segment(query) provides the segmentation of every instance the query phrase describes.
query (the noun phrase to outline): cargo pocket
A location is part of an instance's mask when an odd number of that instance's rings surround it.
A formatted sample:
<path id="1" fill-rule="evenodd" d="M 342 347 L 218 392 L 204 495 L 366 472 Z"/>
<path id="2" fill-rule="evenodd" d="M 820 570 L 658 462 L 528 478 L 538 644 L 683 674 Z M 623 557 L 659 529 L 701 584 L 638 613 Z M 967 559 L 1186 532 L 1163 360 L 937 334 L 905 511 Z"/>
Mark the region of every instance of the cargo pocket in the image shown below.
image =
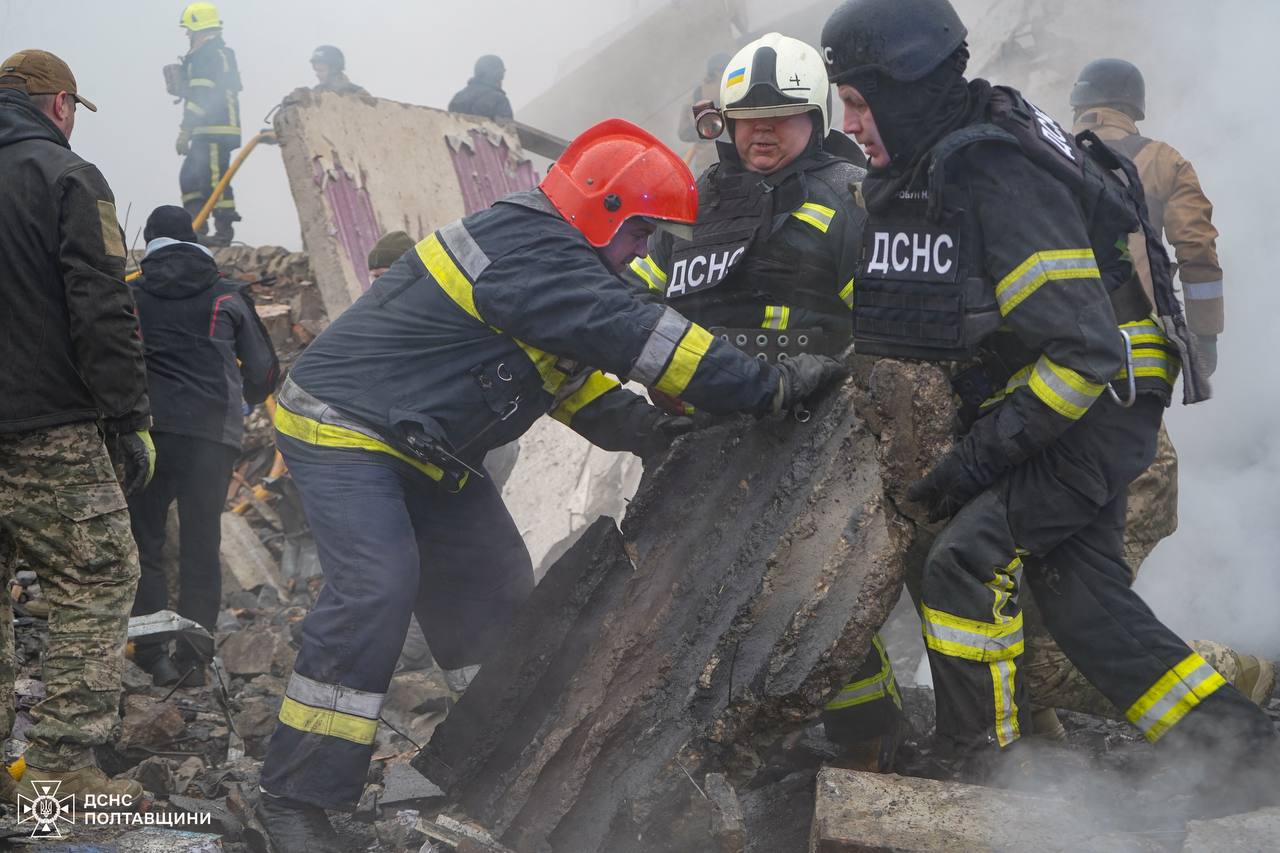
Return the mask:
<path id="1" fill-rule="evenodd" d="M 112 482 L 65 486 L 56 490 L 54 494 L 55 505 L 62 520 L 61 530 L 48 532 L 50 538 L 57 537 L 64 542 L 75 569 L 92 572 L 125 559 L 133 548 L 125 498 L 118 484 Z"/>
<path id="2" fill-rule="evenodd" d="M 1100 473 L 1090 466 L 1080 464 L 1079 458 L 1065 454 L 1058 448 L 1050 447 L 1040 459 L 1033 458 L 1027 465 L 1040 467 L 1039 472 L 1033 468 L 1014 478 L 1020 487 L 1008 500 L 1008 519 L 1015 543 L 1038 556 L 1043 556 L 1093 521 L 1111 498 L 1107 485 Z"/>

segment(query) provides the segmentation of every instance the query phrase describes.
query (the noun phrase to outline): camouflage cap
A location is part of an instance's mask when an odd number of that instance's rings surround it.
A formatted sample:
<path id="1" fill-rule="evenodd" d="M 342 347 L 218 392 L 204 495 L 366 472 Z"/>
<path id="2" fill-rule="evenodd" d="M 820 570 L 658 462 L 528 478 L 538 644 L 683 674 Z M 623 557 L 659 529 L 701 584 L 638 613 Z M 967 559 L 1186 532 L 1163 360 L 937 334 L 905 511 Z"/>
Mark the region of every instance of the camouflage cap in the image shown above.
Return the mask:
<path id="1" fill-rule="evenodd" d="M 0 87 L 18 88 L 23 85 L 29 95 L 55 94 L 65 91 L 91 111 L 97 111 L 96 105 L 78 93 L 76 80 L 70 68 L 62 59 L 47 51 L 36 49 L 28 49 L 13 54 L 0 65 Z M 11 78 L 18 78 L 21 82 L 16 82 Z"/>
<path id="2" fill-rule="evenodd" d="M 373 247 L 368 256 L 367 265 L 369 269 L 377 269 L 389 267 L 405 253 L 415 245 L 415 241 L 404 231 L 397 230 L 383 235 Z"/>

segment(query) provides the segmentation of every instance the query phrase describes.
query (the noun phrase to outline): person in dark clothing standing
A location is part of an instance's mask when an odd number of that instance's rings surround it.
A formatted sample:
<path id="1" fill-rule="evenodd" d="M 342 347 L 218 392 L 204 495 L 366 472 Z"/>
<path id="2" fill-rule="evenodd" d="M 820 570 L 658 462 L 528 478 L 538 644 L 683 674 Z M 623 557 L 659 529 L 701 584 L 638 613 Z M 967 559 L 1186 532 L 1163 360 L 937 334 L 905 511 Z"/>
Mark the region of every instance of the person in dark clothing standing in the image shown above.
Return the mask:
<path id="1" fill-rule="evenodd" d="M 222 277 L 209 250 L 197 243 L 189 215 L 181 208 L 162 205 L 151 214 L 143 231 L 147 242 L 135 291 L 153 407 L 153 438 L 162 457 L 151 486 L 129 499 L 133 533 L 139 549 L 142 575 L 132 614 L 150 613 L 167 608 L 167 588 L 162 562 L 167 509 L 177 499 L 180 525 L 180 590 L 178 612 L 213 631 L 220 603 L 220 516 L 243 432 L 243 403 L 260 404 L 274 388 L 280 370 L 274 349 L 250 299 L 239 284 Z M 182 669 L 195 669 L 184 684 L 201 684 L 203 672 L 190 649 L 179 643 L 176 665 L 163 644 L 137 644 L 135 661 L 151 673 L 157 686 L 176 683 Z"/>
<path id="2" fill-rule="evenodd" d="M 190 49 L 173 76 L 177 82 L 171 93 L 184 100 L 183 117 L 175 148 L 178 155 L 185 157 L 179 176 L 183 205 L 193 220 L 205 204 L 230 166 L 231 152 L 242 144 L 238 97 L 242 87 L 235 54 L 222 40 L 222 23 L 217 8 L 207 1 L 188 4 L 181 16 L 180 25 L 188 31 Z M 216 232 L 207 241 L 209 245 L 226 246 L 233 240 L 233 223 L 240 219 L 230 184 L 211 210 Z M 202 223 L 200 233 L 204 234 L 207 227 Z"/>
<path id="3" fill-rule="evenodd" d="M 448 111 L 481 116 L 497 120 L 509 121 L 513 120 L 513 112 L 506 94 L 501 87 L 505 73 L 505 67 L 501 58 L 495 55 L 484 55 L 475 62 L 474 75 L 468 82 L 467 86 L 454 95 L 448 106 Z"/>
<path id="4" fill-rule="evenodd" d="M 369 95 L 364 88 L 353 83 L 345 73 L 345 57 L 340 49 L 331 45 L 321 45 L 315 49 L 310 60 L 318 82 L 311 90 L 318 92 L 333 92 L 341 94 Z"/>

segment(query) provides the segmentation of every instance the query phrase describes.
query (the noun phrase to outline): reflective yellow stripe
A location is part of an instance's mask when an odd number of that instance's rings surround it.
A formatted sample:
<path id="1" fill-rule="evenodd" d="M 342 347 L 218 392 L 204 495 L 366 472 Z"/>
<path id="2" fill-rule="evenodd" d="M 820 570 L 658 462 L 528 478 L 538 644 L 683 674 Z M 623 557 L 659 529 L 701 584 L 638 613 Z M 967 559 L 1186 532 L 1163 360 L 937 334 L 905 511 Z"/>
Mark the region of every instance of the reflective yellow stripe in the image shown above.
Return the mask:
<path id="1" fill-rule="evenodd" d="M 853 297 L 854 291 L 854 279 L 850 279 L 839 293 L 841 299 L 851 310 L 854 306 L 854 301 Z"/>
<path id="2" fill-rule="evenodd" d="M 204 78 L 192 78 L 188 80 L 188 86 L 195 87 L 201 87 L 214 88 L 216 85 L 212 79 Z"/>
<path id="3" fill-rule="evenodd" d="M 1001 747 L 1009 745 L 1020 737 L 1020 728 L 1017 717 L 1018 710 L 1015 698 L 1015 686 L 1016 662 L 1012 659 L 993 661 L 989 665 L 993 686 L 993 694 L 995 715 L 994 726 L 998 742 Z"/>
<path id="4" fill-rule="evenodd" d="M 835 209 L 814 203 L 805 203 L 798 210 L 793 212 L 792 216 L 815 227 L 823 233 L 827 233 L 835 215 Z"/>
<path id="5" fill-rule="evenodd" d="M 573 417 L 580 409 L 621 384 L 597 371 L 592 373 L 577 391 L 571 394 L 558 404 L 551 412 L 552 417 L 569 426 Z"/>
<path id="6" fill-rule="evenodd" d="M 780 330 L 788 328 L 791 309 L 787 306 L 765 306 L 764 320 L 761 328 Z"/>
<path id="7" fill-rule="evenodd" d="M 543 381 L 543 390 L 552 395 L 556 395 L 568 376 L 565 372 L 556 367 L 560 357 L 536 348 L 518 339 L 511 338 L 533 363 Z M 491 326 L 495 332 L 500 331 Z"/>
<path id="8" fill-rule="evenodd" d="M 995 290 L 1000 312 L 1005 317 L 1049 280 L 1093 278 L 1101 279 L 1092 249 L 1068 249 L 1034 253 L 999 282 Z"/>
<path id="9" fill-rule="evenodd" d="M 1126 718 L 1141 729 L 1148 740 L 1154 743 L 1204 699 L 1226 684 L 1226 680 L 1199 655 L 1193 652 L 1167 672 L 1126 711 Z"/>
<path id="10" fill-rule="evenodd" d="M 210 126 L 200 126 L 193 128 L 193 134 L 198 135 L 225 135 L 223 134 L 238 135 L 241 133 L 241 127 L 230 125 L 212 125 Z"/>
<path id="11" fill-rule="evenodd" d="M 844 685 L 836 696 L 824 706 L 825 710 L 839 710 L 867 703 L 888 696 L 899 709 L 903 706 L 893 673 L 892 667 L 880 637 L 877 633 L 872 639 L 873 646 L 878 653 L 881 663 L 881 668 L 874 676 Z"/>
<path id="12" fill-rule="evenodd" d="M 293 729 L 308 733 L 338 738 L 364 745 L 371 745 L 375 739 L 378 721 L 336 711 L 311 707 L 286 696 L 282 702 L 278 718 L 283 723 Z"/>
<path id="13" fill-rule="evenodd" d="M 182 194 L 182 199 L 184 202 L 188 201 L 201 200 L 207 197 L 203 191 L 196 191 Z"/>
<path id="14" fill-rule="evenodd" d="M 216 188 L 221 178 L 221 171 L 219 161 L 217 143 L 209 143 L 210 183 L 210 191 Z"/>
<path id="15" fill-rule="evenodd" d="M 667 274 L 656 264 L 652 260 L 651 255 L 643 258 L 636 258 L 631 262 L 630 270 L 645 281 L 650 289 L 660 292 L 665 292 L 665 286 L 668 280 Z"/>
<path id="16" fill-rule="evenodd" d="M 362 450 L 389 455 L 409 465 L 437 481 L 442 480 L 443 472 L 438 467 L 411 457 L 383 442 L 353 430 L 331 424 L 325 424 L 290 411 L 277 404 L 274 422 L 277 432 L 311 445 L 325 447 Z"/>
<path id="17" fill-rule="evenodd" d="M 1043 354 L 1034 365 L 1028 384 L 1035 396 L 1057 413 L 1072 420 L 1078 420 L 1101 394 L 1106 386 L 1090 382 L 1074 371 L 1054 362 Z"/>
<path id="18" fill-rule="evenodd" d="M 474 303 L 473 285 L 445 250 L 437 235 L 433 233 L 416 245 L 417 254 L 435 281 L 454 302 L 468 314 L 480 322 L 485 322 Z"/>
<path id="19" fill-rule="evenodd" d="M 922 605 L 922 629 L 926 645 L 931 649 L 948 656 L 983 662 L 1013 659 L 1024 652 L 1023 628 L 1023 614 L 1019 612 L 1007 622 L 997 625 L 960 617 Z"/>
<path id="20" fill-rule="evenodd" d="M 713 343 L 714 338 L 706 329 L 691 323 L 675 349 L 669 364 L 662 374 L 655 387 L 662 392 L 675 397 L 680 397 L 691 381 L 702 359 Z"/>
<path id="21" fill-rule="evenodd" d="M 207 114 L 207 111 L 202 107 L 192 101 L 187 101 L 185 104 L 185 109 L 198 116 L 203 116 Z"/>

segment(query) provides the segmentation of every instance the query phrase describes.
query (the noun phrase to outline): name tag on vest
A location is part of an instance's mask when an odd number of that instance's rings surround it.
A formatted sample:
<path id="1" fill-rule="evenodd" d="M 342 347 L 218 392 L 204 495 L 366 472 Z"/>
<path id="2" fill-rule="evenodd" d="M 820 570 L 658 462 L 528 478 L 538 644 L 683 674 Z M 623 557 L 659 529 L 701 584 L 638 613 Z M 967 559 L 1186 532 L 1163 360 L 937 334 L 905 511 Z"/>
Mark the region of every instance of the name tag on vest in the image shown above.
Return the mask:
<path id="1" fill-rule="evenodd" d="M 947 230 L 914 225 L 906 226 L 875 225 L 867 228 L 863 251 L 869 253 L 869 260 L 865 266 L 864 276 L 874 278 L 944 283 L 953 283 L 959 279 L 959 240 L 955 233 Z"/>

